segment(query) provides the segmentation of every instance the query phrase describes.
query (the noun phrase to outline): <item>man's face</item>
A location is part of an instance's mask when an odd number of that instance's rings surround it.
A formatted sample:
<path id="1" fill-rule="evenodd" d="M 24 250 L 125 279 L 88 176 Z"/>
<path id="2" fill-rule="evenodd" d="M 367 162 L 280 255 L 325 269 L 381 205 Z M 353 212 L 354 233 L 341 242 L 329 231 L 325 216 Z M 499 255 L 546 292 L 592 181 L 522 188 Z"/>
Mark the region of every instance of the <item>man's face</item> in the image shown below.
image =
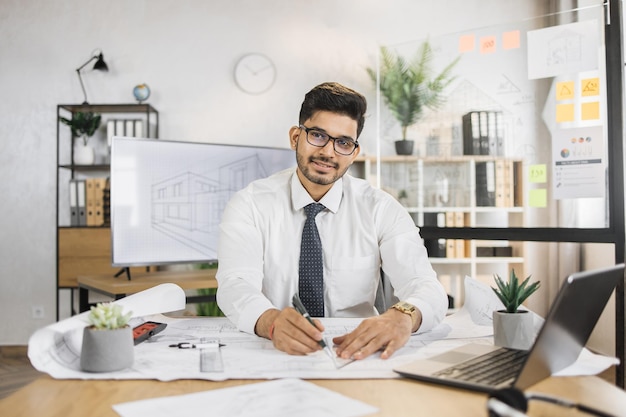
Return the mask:
<path id="1" fill-rule="evenodd" d="M 335 152 L 332 138 L 324 147 L 318 147 L 307 143 L 307 132 L 303 129 L 295 126 L 290 129 L 291 147 L 296 150 L 296 154 L 298 169 L 298 176 L 305 187 L 313 197 L 321 192 L 320 198 L 332 185 L 336 181 L 343 176 L 359 153 L 359 147 L 350 155 L 342 155 Z M 326 111 L 318 111 L 309 119 L 302 124 L 307 128 L 313 129 L 327 134 L 334 138 L 357 140 L 357 122 L 347 116 Z"/>

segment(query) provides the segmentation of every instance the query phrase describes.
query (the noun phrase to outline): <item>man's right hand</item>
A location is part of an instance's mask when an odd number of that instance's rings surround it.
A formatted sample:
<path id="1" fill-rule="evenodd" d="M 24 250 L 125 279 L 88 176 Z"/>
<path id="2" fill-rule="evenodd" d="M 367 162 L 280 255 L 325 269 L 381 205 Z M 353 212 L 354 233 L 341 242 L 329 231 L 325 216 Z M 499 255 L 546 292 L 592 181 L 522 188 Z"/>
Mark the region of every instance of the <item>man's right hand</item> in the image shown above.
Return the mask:
<path id="1" fill-rule="evenodd" d="M 256 324 L 255 329 L 255 333 L 259 336 L 272 340 L 273 344 L 277 349 L 292 355 L 303 355 L 317 351 L 322 349 L 319 343 L 323 336 L 324 327 L 318 319 L 312 319 L 316 326 L 312 326 L 301 314 L 299 314 L 294 308 L 288 307 L 281 311 L 274 309 L 268 310 L 261 315 Z"/>

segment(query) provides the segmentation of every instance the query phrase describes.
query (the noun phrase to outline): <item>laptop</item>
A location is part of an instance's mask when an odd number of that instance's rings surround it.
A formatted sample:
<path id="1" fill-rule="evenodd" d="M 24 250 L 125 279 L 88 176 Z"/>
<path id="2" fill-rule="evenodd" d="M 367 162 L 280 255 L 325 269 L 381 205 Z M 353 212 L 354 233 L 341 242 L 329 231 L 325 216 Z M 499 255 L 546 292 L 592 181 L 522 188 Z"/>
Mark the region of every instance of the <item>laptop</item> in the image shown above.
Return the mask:
<path id="1" fill-rule="evenodd" d="M 607 268 L 574 273 L 567 278 L 560 289 L 532 346 L 528 351 L 508 349 L 495 346 L 470 343 L 427 359 L 419 360 L 394 368 L 394 371 L 407 378 L 488 393 L 505 388 L 515 388 L 523 390 L 574 363 L 579 356 L 617 284 L 624 280 L 624 263 Z M 492 376 L 497 377 L 501 380 L 491 381 Z M 489 371 L 490 366 L 496 371 Z"/>

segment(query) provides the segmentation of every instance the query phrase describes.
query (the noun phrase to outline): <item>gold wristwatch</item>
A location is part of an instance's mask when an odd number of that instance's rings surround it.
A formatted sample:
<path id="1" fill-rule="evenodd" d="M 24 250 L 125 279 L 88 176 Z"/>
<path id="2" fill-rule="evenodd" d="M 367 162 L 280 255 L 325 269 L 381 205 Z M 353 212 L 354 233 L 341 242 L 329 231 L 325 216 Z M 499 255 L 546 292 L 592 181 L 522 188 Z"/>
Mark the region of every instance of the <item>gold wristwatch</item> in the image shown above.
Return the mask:
<path id="1" fill-rule="evenodd" d="M 412 323 L 412 329 L 414 329 L 417 323 L 417 308 L 413 305 L 409 303 L 402 301 L 400 301 L 392 306 L 391 308 L 393 308 L 405 314 L 406 314 L 410 315 Z"/>

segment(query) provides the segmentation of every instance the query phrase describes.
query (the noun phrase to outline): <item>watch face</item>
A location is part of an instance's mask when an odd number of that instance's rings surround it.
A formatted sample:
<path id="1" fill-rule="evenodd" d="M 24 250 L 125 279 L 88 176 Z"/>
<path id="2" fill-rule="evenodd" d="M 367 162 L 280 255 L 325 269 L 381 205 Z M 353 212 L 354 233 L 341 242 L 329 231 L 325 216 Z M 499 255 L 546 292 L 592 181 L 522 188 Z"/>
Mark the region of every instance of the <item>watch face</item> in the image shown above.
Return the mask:
<path id="1" fill-rule="evenodd" d="M 276 71 L 274 64 L 269 58 L 261 54 L 254 53 L 243 56 L 237 63 L 235 67 L 235 71 L 234 75 L 236 84 L 241 90 L 250 94 L 259 94 L 268 91 L 275 81 Z"/>

